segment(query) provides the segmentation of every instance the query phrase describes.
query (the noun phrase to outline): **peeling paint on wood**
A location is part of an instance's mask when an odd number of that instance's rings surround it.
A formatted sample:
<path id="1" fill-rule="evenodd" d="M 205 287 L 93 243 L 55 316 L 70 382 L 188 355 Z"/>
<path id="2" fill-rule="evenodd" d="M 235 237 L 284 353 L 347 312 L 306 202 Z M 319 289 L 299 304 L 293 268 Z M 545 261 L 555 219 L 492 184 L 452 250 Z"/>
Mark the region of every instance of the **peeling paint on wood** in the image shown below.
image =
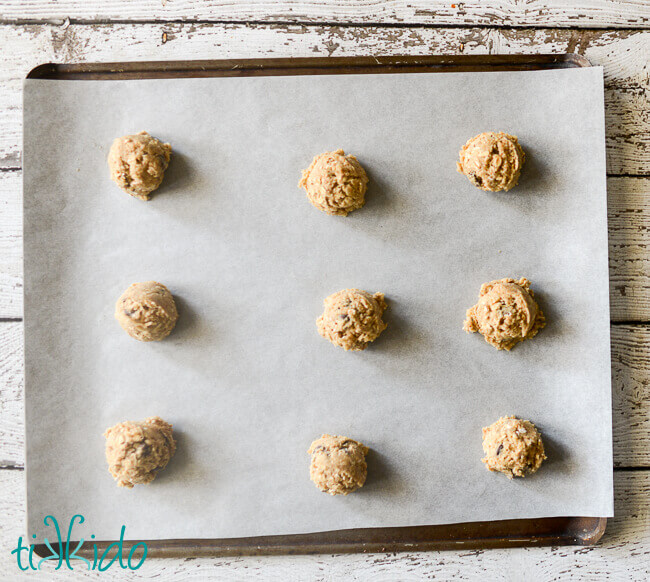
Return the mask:
<path id="1" fill-rule="evenodd" d="M 54 21 L 75 14 L 75 20 L 88 21 L 177 21 L 262 22 L 270 23 L 293 22 L 358 24 L 365 25 L 381 22 L 386 24 L 446 26 L 474 26 L 603 27 L 650 27 L 650 16 L 646 2 L 630 0 L 548 0 L 503 2 L 498 0 L 476 0 L 460 2 L 445 0 L 323 0 L 286 0 L 281 2 L 264 0 L 200 0 L 140 0 L 136 2 L 129 0 L 58 0 L 54 2 L 46 0 L 1 0 L 0 15 L 4 21 L 23 21 L 27 20 Z"/>
<path id="2" fill-rule="evenodd" d="M 455 54 L 464 54 L 549 52 L 562 53 L 572 49 L 582 53 L 594 64 L 603 64 L 606 78 L 607 132 L 607 155 L 608 171 L 613 174 L 645 175 L 650 173 L 650 84 L 647 57 L 650 52 L 650 31 L 586 31 L 555 29 L 519 30 L 445 28 L 335 27 L 292 25 L 185 24 L 168 23 L 164 24 L 73 25 L 67 26 L 37 25 L 17 27 L 0 25 L 0 45 L 4 50 L 4 68 L 0 82 L 0 168 L 20 166 L 21 120 L 21 79 L 35 66 L 44 62 L 79 62 L 133 60 L 167 60 L 194 58 L 239 58 L 255 56 L 296 57 L 302 56 Z"/>
<path id="3" fill-rule="evenodd" d="M 609 173 L 650 176 L 650 31 L 650 7 L 647 0 L 561 0 L 501 2 L 486 0 L 454 3 L 440 0 L 288 0 L 282 3 L 265 0 L 101 0 L 27 0 L 0 0 L 0 22 L 35 20 L 41 24 L 0 25 L 3 65 L 0 71 L 0 468 L 23 464 L 23 414 L 22 323 L 1 320 L 22 314 L 21 174 L 20 165 L 22 77 L 33 67 L 47 61 L 69 62 L 313 56 L 578 52 L 604 68 L 606 87 L 607 164 Z M 567 547 L 433 553 L 168 560 L 149 561 L 137 575 L 164 581 L 213 578 L 217 571 L 220 579 L 401 580 L 442 579 L 487 580 L 521 579 L 542 580 L 650 580 L 650 470 L 615 472 L 616 513 L 601 544 L 594 548 Z M 621 321 L 650 321 L 650 177 L 609 177 L 608 184 L 611 318 Z M 612 326 L 614 462 L 619 467 L 650 467 L 650 324 Z M 10 548 L 22 532 L 24 516 L 24 472 L 0 469 L 0 547 Z M 0 572 L 19 574 L 7 551 L 0 553 Z M 101 580 L 123 580 L 120 570 L 101 573 Z M 68 573 L 50 570 L 46 576 L 53 581 L 69 579 Z M 95 575 L 77 573 L 88 580 Z"/>

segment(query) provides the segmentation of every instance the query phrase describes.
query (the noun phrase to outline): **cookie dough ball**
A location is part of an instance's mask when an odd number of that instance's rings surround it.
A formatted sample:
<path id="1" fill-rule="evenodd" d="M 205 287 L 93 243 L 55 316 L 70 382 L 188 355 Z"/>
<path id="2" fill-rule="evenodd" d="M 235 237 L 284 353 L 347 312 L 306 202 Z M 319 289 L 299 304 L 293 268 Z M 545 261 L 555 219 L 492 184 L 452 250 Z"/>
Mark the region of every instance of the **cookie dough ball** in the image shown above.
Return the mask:
<path id="1" fill-rule="evenodd" d="M 144 131 L 137 134 L 124 136 L 114 140 L 109 153 L 108 160 L 111 178 L 119 187 L 132 196 L 144 200 L 149 200 L 150 194 L 160 186 L 169 163 L 171 152 L 170 144 L 161 142 Z"/>
<path id="2" fill-rule="evenodd" d="M 149 483 L 156 477 L 157 471 L 164 469 L 175 452 L 176 448 L 176 443 L 173 437 L 172 425 L 157 417 L 150 417 L 141 422 L 126 421 L 107 429 L 104 435 L 106 439 L 106 457 L 111 475 L 117 482 L 117 486 L 131 488 L 135 485 Z"/>
<path id="3" fill-rule="evenodd" d="M 345 155 L 343 149 L 332 152 L 327 152 L 319 155 L 314 158 L 309 168 L 303 171 L 299 187 L 305 189 L 309 200 L 316 208 L 328 214 L 346 216 L 349 212 L 361 208 L 365 203 L 365 195 L 367 188 L 368 178 L 363 168 L 353 155 Z"/>
<path id="4" fill-rule="evenodd" d="M 367 475 L 367 466 L 365 458 L 368 452 L 368 448 L 359 442 L 345 437 L 324 434 L 312 443 L 308 451 L 311 456 L 310 478 L 321 491 L 334 495 L 346 495 L 358 489 L 364 485 Z"/>
<path id="5" fill-rule="evenodd" d="M 501 132 L 484 132 L 470 139 L 459 152 L 460 160 L 457 165 L 458 171 L 466 176 L 476 186 L 485 191 L 508 191 L 517 184 L 525 158 L 525 154 L 518 141 L 517 137 Z"/>
<path id="6" fill-rule="evenodd" d="M 327 297 L 324 301 L 324 312 L 316 321 L 319 334 L 334 344 L 348 350 L 359 351 L 365 349 L 369 343 L 374 341 L 387 326 L 382 319 L 382 315 L 387 306 L 385 302 L 383 293 L 376 293 L 372 295 L 365 291 L 357 289 L 344 289 Z"/>
<path id="7" fill-rule="evenodd" d="M 545 325 L 545 319 L 535 300 L 528 280 L 522 277 L 519 281 L 509 278 L 506 278 L 483 284 L 480 290 L 478 303 L 467 310 L 463 329 L 469 333 L 478 332 L 483 335 L 486 341 L 500 350 L 511 350 L 517 343 L 535 336 Z"/>
<path id="8" fill-rule="evenodd" d="M 482 429 L 483 437 L 483 448 L 486 456 L 482 460 L 490 471 L 503 473 L 509 478 L 525 476 L 536 472 L 546 458 L 541 435 L 537 428 L 529 420 L 521 420 L 513 416 L 501 418 L 493 424 Z"/>
<path id="9" fill-rule="evenodd" d="M 121 295 L 116 304 L 115 317 L 125 331 L 132 337 L 142 342 L 155 341 L 160 341 L 169 335 L 174 327 L 178 318 L 178 312 L 172 294 L 163 284 L 153 281 L 134 283 Z"/>

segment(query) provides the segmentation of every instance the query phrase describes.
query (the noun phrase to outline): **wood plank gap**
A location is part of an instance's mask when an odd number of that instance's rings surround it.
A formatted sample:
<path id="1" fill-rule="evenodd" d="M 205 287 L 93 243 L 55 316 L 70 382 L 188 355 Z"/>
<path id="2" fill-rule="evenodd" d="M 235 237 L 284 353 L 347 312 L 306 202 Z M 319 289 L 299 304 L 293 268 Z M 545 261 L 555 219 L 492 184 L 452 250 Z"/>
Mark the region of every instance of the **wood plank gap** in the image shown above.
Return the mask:
<path id="1" fill-rule="evenodd" d="M 213 25 L 258 26 L 270 27 L 277 26 L 298 26 L 318 28 L 349 28 L 406 29 L 487 29 L 500 31 L 549 30 L 566 30 L 602 32 L 642 32 L 648 30 L 648 26 L 619 27 L 615 26 L 567 26 L 547 24 L 543 25 L 525 25 L 517 26 L 513 25 L 483 24 L 459 24 L 451 23 L 443 24 L 425 23 L 348 21 L 344 23 L 335 21 L 315 20 L 256 20 L 180 19 L 157 20 L 147 19 L 65 19 L 0 19 L 0 26 L 36 26 L 40 25 L 61 26 L 67 25 L 84 26 L 138 25 Z"/>

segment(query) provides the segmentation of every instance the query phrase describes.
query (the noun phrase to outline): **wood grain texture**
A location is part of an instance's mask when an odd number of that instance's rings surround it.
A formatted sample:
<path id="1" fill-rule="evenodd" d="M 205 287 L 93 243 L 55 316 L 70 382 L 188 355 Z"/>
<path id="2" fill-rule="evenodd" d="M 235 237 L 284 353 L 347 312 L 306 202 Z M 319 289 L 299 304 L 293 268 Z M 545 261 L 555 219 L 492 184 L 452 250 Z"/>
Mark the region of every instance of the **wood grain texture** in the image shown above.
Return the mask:
<path id="1" fill-rule="evenodd" d="M 612 410 L 614 445 L 614 465 L 621 467 L 650 467 L 650 349 L 650 325 L 623 325 L 611 327 L 612 389 Z"/>
<path id="2" fill-rule="evenodd" d="M 22 271 L 22 176 L 19 171 L 5 172 L 0 172 L 0 318 L 21 317 L 23 300 Z"/>
<path id="3" fill-rule="evenodd" d="M 650 172 L 650 103 L 646 54 L 650 54 L 650 32 L 615 31 L 455 29 L 416 29 L 336 27 L 208 25 L 165 24 L 159 25 L 26 26 L 22 27 L 0 26 L 0 46 L 7 47 L 5 69 L 0 75 L 0 166 L 17 168 L 20 164 L 21 124 L 21 79 L 36 64 L 47 61 L 73 62 L 86 61 L 165 59 L 213 56 L 217 58 L 245 57 L 254 54 L 268 56 L 305 56 L 317 54 L 398 54 L 453 53 L 462 49 L 466 53 L 563 52 L 572 50 L 586 54 L 593 62 L 604 66 L 606 79 L 607 152 L 609 172 L 642 174 Z M 620 194 L 624 207 L 618 208 L 619 190 L 614 190 L 615 213 L 612 219 L 612 317 L 616 320 L 650 320 L 648 262 L 645 256 L 648 219 L 644 207 L 647 183 L 636 181 L 633 195 Z M 18 214 L 7 208 L 6 216 L 7 232 L 1 244 L 7 251 L 0 260 L 0 317 L 19 317 L 22 309 L 20 242 L 16 237 L 21 223 L 10 223 Z M 10 177 L 0 185 L 10 201 L 2 204 L 13 204 Z M 623 187 L 627 182 L 615 183 Z"/>
<path id="4" fill-rule="evenodd" d="M 644 0 L 540 0 L 516 1 L 480 0 L 453 2 L 445 0 L 286 0 L 282 2 L 265 0 L 243 0 L 236 2 L 224 0 L 143 0 L 136 2 L 129 0 L 59 0 L 55 2 L 44 0 L 0 0 L 0 17 L 6 21 L 42 20 L 64 18 L 74 15 L 75 20 L 119 20 L 144 21 L 183 20 L 259 22 L 321 22 L 370 24 L 379 22 L 414 25 L 495 26 L 518 26 L 647 27 L 650 22 L 650 9 Z"/>
<path id="5" fill-rule="evenodd" d="M 604 31 L 565 29 L 421 28 L 278 25 L 200 24 L 161 23 L 153 24 L 0 26 L 0 44 L 3 48 L 4 65 L 0 77 L 0 167 L 19 167 L 21 145 L 21 81 L 30 69 L 44 61 L 71 62 L 208 58 L 278 57 L 424 54 L 551 53 L 576 52 L 583 54 L 595 64 L 604 66 L 606 85 L 607 161 L 610 174 L 650 175 L 650 103 L 648 59 L 650 52 L 650 31 Z"/>
<path id="6" fill-rule="evenodd" d="M 563 547 L 476 551 L 376 554 L 255 557 L 244 558 L 148 560 L 137 573 L 126 575 L 122 570 L 113 567 L 102 573 L 79 570 L 71 572 L 44 566 L 40 576 L 32 572 L 21 575 L 10 552 L 24 532 L 24 471 L 0 471 L 0 571 L 11 581 L 46 579 L 53 582 L 67 580 L 102 580 L 108 582 L 129 579 L 155 579 L 162 582 L 212 580 L 242 581 L 255 580 L 273 580 L 288 582 L 301 580 L 320 581 L 419 581 L 424 579 L 502 581 L 528 580 L 537 581 L 568 581 L 572 580 L 646 582 L 650 574 L 650 472 L 621 471 L 615 473 L 615 518 L 610 520 L 604 537 L 597 546 L 587 548 L 567 546 Z"/>
<path id="7" fill-rule="evenodd" d="M 24 466 L 24 410 L 23 399 L 24 371 L 23 326 L 21 322 L 1 322 L 0 327 L 0 467 Z"/>
<path id="8" fill-rule="evenodd" d="M 614 465 L 624 467 L 650 467 L 650 354 L 647 348 L 650 343 L 650 325 L 622 325 L 612 327 L 612 373 Z M 21 322 L 0 322 L 0 466 L 15 466 L 20 467 L 24 466 L 23 373 L 23 326 Z"/>
<path id="9" fill-rule="evenodd" d="M 49 25 L 0 27 L 0 168 L 20 168 L 21 136 L 21 80 L 32 67 L 46 61 L 62 62 L 333 55 L 577 52 L 604 66 L 606 85 L 607 157 L 609 174 L 650 175 L 649 33 L 641 30 L 578 30 L 582 28 L 649 28 L 649 1 L 585 0 L 510 1 L 482 0 L 458 3 L 422 0 L 288 0 L 283 2 L 255 0 L 57 0 L 0 0 L 0 21 L 53 20 Z M 650 470 L 615 472 L 615 517 L 597 548 L 560 548 L 431 553 L 150 561 L 130 579 L 175 580 L 420 580 L 424 579 L 501 580 L 650 580 Z M 620 320 L 650 320 L 647 244 L 649 191 L 647 179 L 610 178 L 608 182 L 612 316 Z M 616 465 L 650 467 L 650 355 L 650 325 L 622 325 L 612 327 L 614 453 Z M 22 323 L 0 321 L 0 466 L 23 463 L 22 360 Z M 0 172 L 0 318 L 21 316 L 22 300 L 20 172 Z M 11 580 L 35 579 L 34 574 L 20 575 L 9 553 L 24 528 L 24 471 L 0 470 L 0 578 Z M 49 572 L 35 577 L 55 581 L 77 579 L 125 580 L 124 572 L 115 568 L 101 574 Z M 538 30 L 502 28 L 540 26 Z M 104 19 L 116 19 L 115 24 L 101 24 Z M 126 24 L 131 19 L 150 23 Z M 291 25 L 286 22 L 303 22 L 311 25 Z"/>
<path id="10" fill-rule="evenodd" d="M 608 192 L 609 271 L 610 279 L 610 312 L 612 321 L 650 321 L 650 178 L 616 178 L 610 177 L 607 182 Z"/>
<path id="11" fill-rule="evenodd" d="M 610 289 L 611 315 L 612 321 L 641 321 L 650 320 L 650 178 L 608 178 Z M 0 172 L 0 283 L 0 317 L 22 317 L 22 216 L 21 171 Z"/>

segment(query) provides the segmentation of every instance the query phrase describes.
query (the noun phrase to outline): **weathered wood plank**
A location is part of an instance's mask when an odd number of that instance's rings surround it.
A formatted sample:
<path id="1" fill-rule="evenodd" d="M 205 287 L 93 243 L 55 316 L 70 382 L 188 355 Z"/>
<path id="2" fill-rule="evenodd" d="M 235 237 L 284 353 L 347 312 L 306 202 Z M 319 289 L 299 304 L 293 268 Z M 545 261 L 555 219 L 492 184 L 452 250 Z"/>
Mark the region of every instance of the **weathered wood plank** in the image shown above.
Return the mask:
<path id="1" fill-rule="evenodd" d="M 612 371 L 614 462 L 615 466 L 632 467 L 650 467 L 650 353 L 647 348 L 650 343 L 650 325 L 621 325 L 612 327 Z M 21 322 L 0 322 L 0 466 L 22 466 L 24 462 L 24 429 L 22 397 L 23 393 L 23 326 Z"/>
<path id="2" fill-rule="evenodd" d="M 0 171 L 0 318 L 22 317 L 22 307 L 23 303 L 22 292 L 23 269 L 22 264 L 22 173 L 18 171 L 4 172 Z"/>
<path id="3" fill-rule="evenodd" d="M 650 178 L 608 178 L 610 285 L 611 315 L 612 321 L 650 321 L 650 210 Z M 0 172 L 0 317 L 22 317 L 22 216 L 21 171 Z"/>
<path id="4" fill-rule="evenodd" d="M 84 3 L 71 0 L 0 0 L 0 19 L 47 18 L 101 19 L 110 12 L 120 21 L 136 18 L 161 24 L 15 27 L 0 27 L 3 65 L 0 75 L 0 167 L 20 167 L 20 80 L 33 65 L 50 60 L 65 62 L 81 61 L 373 54 L 579 52 L 605 67 L 609 173 L 648 175 L 650 166 L 650 117 L 647 58 L 650 49 L 648 33 L 633 31 L 462 29 L 332 26 L 237 26 L 237 20 L 331 22 L 368 24 L 374 22 L 456 26 L 465 23 L 482 26 L 648 27 L 648 1 L 581 0 L 578 5 L 567 0 L 498 3 L 492 0 L 458 4 L 454 15 L 451 2 L 348 0 L 261 1 L 181 0 L 89 0 Z M 209 560 L 161 560 L 147 562 L 139 575 L 163 580 L 212 579 L 217 571 L 220 579 L 406 580 L 437 579 L 494 580 L 499 579 L 572 580 L 576 575 L 589 580 L 650 580 L 650 471 L 615 473 L 616 514 L 600 547 L 385 555 L 280 557 Z M 648 272 L 645 260 L 648 186 L 644 180 L 614 184 L 609 180 L 610 252 L 613 318 L 649 320 Z M 647 347 L 650 336 L 647 326 L 625 326 L 612 328 L 613 400 L 615 461 L 618 466 L 650 465 L 648 362 Z M 0 463 L 22 463 L 22 324 L 0 322 L 0 451 Z M 0 172 L 0 317 L 20 315 L 22 286 L 19 212 L 20 188 L 4 183 L 15 199 L 2 195 L 4 173 Z M 0 548 L 0 570 L 9 579 L 22 580 L 8 551 L 22 532 L 24 516 L 24 472 L 17 470 L 0 470 Z M 184 18 L 230 20 L 233 24 L 163 23 Z M 124 579 L 120 569 L 101 573 L 101 579 Z M 66 573 L 49 571 L 47 577 L 52 580 L 71 579 Z M 76 578 L 93 579 L 95 575 L 77 573 Z"/>
<path id="5" fill-rule="evenodd" d="M 646 321 L 650 319 L 650 178 L 617 178 L 609 177 L 608 182 L 608 203 L 610 300 L 611 320 L 616 321 Z"/>
<path id="6" fill-rule="evenodd" d="M 0 328 L 0 468 L 5 466 L 22 465 L 24 457 L 24 416 L 23 396 L 24 374 L 23 326 L 21 322 L 1 322 Z"/>
<path id="7" fill-rule="evenodd" d="M 650 325 L 618 325 L 611 328 L 612 388 L 612 405 L 614 456 L 614 465 L 621 467 L 650 467 L 650 349 Z"/>
<path id="8" fill-rule="evenodd" d="M 650 31 L 604 31 L 561 29 L 532 29 L 456 28 L 340 27 L 332 26 L 206 24 L 161 24 L 0 26 L 0 44 L 3 48 L 4 68 L 0 75 L 0 167 L 18 167 L 20 163 L 21 121 L 21 80 L 32 67 L 47 61 L 68 62 L 131 60 L 165 60 L 203 58 L 232 58 L 258 56 L 292 57 L 322 55 L 350 55 L 445 54 L 575 52 L 583 53 L 595 64 L 604 66 L 606 81 L 608 171 L 612 174 L 646 175 L 650 173 L 650 99 L 647 57 L 650 52 Z"/>
<path id="9" fill-rule="evenodd" d="M 543 0 L 520 2 L 500 2 L 496 0 L 467 0 L 454 3 L 447 0 L 389 0 L 380 2 L 375 0 L 290 0 L 282 2 L 263 0 L 244 0 L 237 2 L 222 0 L 142 0 L 138 2 L 127 0 L 60 0 L 53 2 L 46 0 L 1 0 L 0 5 L 0 17 L 5 20 L 14 21 L 74 18 L 78 20 L 127 20 L 156 21 L 173 20 L 285 22 L 326 22 L 352 24 L 393 23 L 414 25 L 495 26 L 523 26 L 646 27 L 650 21 L 650 10 L 646 2 L 630 0 Z"/>
<path id="10" fill-rule="evenodd" d="M 368 581 L 385 580 L 418 581 L 426 579 L 569 581 L 579 578 L 593 582 L 616 580 L 647 582 L 650 571 L 650 471 L 621 471 L 615 473 L 615 517 L 609 520 L 606 534 L 597 546 L 584 548 L 572 546 L 481 551 L 430 552 L 416 553 L 253 557 L 210 559 L 147 560 L 134 576 L 140 579 L 154 579 L 164 582 L 212 579 L 234 581 L 265 580 L 345 580 Z M 10 551 L 16 546 L 19 536 L 24 535 L 25 472 L 0 470 L 0 548 L 0 570 L 12 580 L 32 580 L 34 573 L 21 575 Z M 79 568 L 74 574 L 63 569 L 56 571 L 47 563 L 40 574 L 53 582 L 75 579 L 113 581 L 125 580 L 125 572 L 114 566 L 101 573 L 84 571 Z"/>

